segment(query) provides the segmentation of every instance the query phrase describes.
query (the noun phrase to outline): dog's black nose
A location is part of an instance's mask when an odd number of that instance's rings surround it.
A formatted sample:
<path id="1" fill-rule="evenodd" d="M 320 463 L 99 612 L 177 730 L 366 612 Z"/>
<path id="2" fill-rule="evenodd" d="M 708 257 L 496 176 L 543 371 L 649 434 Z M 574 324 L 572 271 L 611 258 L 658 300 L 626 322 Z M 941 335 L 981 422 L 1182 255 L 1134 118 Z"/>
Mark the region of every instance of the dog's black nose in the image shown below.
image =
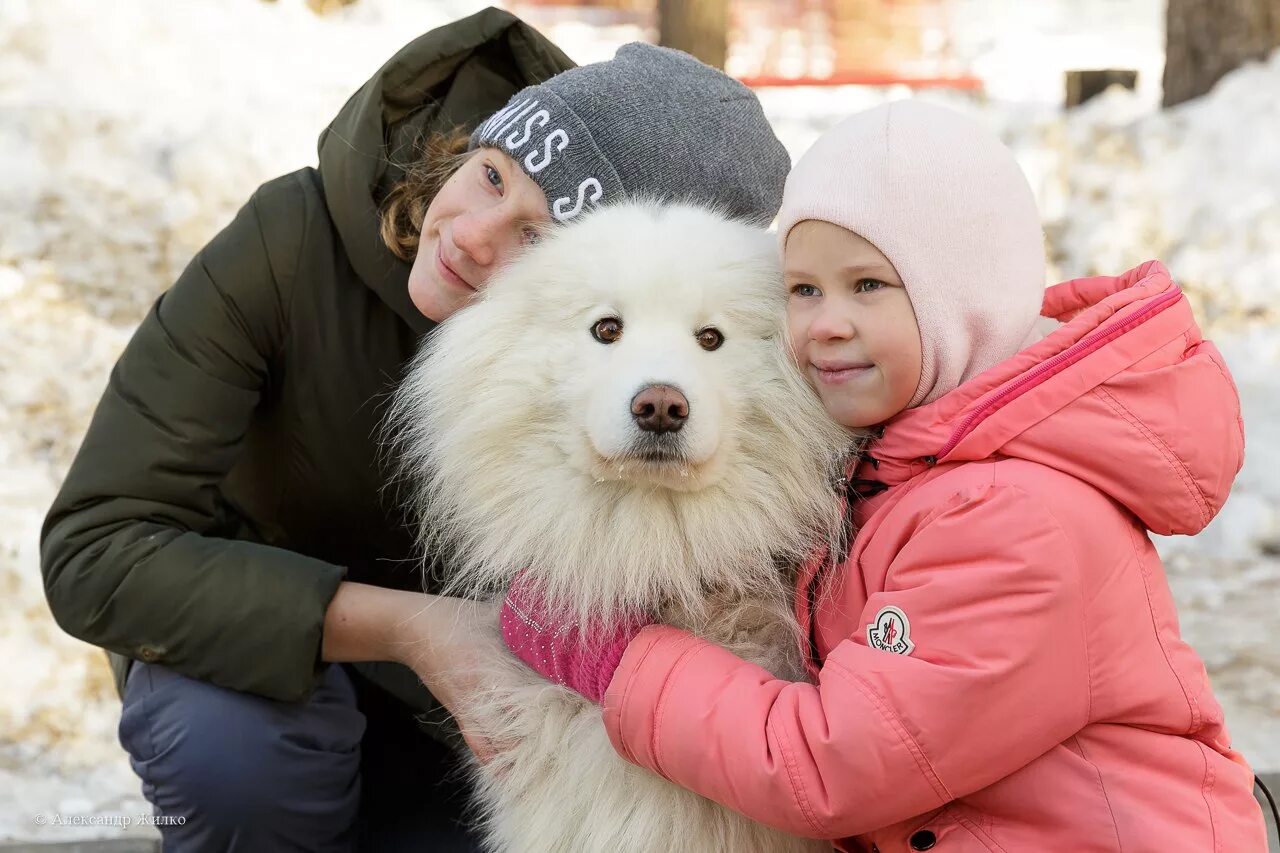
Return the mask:
<path id="1" fill-rule="evenodd" d="M 651 385 L 641 390 L 631 401 L 631 411 L 634 420 L 641 430 L 660 434 L 679 431 L 689 416 L 689 405 L 685 396 L 677 389 L 668 385 Z"/>

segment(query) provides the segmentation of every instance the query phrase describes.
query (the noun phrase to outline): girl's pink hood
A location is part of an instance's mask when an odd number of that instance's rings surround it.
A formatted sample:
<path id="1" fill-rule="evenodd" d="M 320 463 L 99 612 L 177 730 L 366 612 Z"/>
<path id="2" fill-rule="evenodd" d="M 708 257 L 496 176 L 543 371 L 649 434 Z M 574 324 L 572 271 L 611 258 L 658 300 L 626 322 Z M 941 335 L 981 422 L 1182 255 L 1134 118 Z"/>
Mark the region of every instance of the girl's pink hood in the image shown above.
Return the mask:
<path id="1" fill-rule="evenodd" d="M 1203 529 L 1221 508 L 1243 460 L 1244 438 L 1237 391 L 1217 348 L 1202 337 L 1187 300 L 1161 263 L 1150 261 L 1122 275 L 1074 279 L 1047 289 L 1041 313 L 1064 323 L 1052 334 L 931 404 L 893 418 L 873 452 L 879 467 L 862 466 L 861 476 L 896 486 L 935 463 L 972 461 L 996 457 L 1022 458 L 1063 471 L 1094 486 L 1130 510 L 1155 534 L 1193 534 Z"/>

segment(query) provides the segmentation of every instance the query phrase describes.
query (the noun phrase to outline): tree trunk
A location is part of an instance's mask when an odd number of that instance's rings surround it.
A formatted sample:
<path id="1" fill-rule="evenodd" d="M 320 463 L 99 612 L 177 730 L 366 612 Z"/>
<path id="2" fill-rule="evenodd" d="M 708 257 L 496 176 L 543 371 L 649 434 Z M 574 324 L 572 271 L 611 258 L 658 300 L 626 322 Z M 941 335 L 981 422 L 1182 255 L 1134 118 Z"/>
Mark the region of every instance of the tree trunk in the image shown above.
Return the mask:
<path id="1" fill-rule="evenodd" d="M 1163 106 L 1169 107 L 1207 93 L 1224 75 L 1248 61 L 1265 59 L 1273 49 L 1280 45 L 1280 0 L 1168 0 L 1166 15 L 1166 62 L 1163 80 L 1164 89 Z"/>
<path id="2" fill-rule="evenodd" d="M 661 45 L 685 51 L 711 66 L 723 69 L 727 52 L 728 14 L 728 0 L 658 0 L 659 41 Z"/>
<path id="3" fill-rule="evenodd" d="M 1088 70 L 1068 70 L 1065 77 L 1066 93 L 1064 104 L 1067 108 L 1077 107 L 1106 91 L 1111 85 L 1118 85 L 1131 91 L 1135 89 L 1139 72 L 1131 69 L 1090 69 Z"/>

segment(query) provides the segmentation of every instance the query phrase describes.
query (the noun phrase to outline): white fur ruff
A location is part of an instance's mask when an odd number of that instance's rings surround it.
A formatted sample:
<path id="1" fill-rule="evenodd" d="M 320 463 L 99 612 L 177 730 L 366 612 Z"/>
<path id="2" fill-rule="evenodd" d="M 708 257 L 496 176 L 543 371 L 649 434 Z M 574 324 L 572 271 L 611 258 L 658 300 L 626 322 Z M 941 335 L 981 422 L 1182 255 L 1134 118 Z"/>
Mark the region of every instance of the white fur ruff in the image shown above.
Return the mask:
<path id="1" fill-rule="evenodd" d="M 712 640 L 788 679 L 804 678 L 787 570 L 838 536 L 840 521 L 830 483 L 835 461 L 852 443 L 849 435 L 830 421 L 791 363 L 783 327 L 785 297 L 772 241 L 764 232 L 694 207 L 633 204 L 604 209 L 553 233 L 492 280 L 482 299 L 454 315 L 434 333 L 397 395 L 388 424 L 391 445 L 404 465 L 425 549 L 450 554 L 448 589 L 465 595 L 498 595 L 523 568 L 552 600 L 564 602 L 577 619 L 607 619 L 627 609 L 639 609 Z M 505 753 L 475 771 L 489 847 L 497 852 L 817 851 L 830 845 L 783 835 L 622 760 L 610 745 L 597 707 L 507 657 L 492 661 L 490 688 L 467 712 Z M 676 387 L 688 401 L 688 417 L 678 431 L 658 434 L 639 428 L 632 399 L 653 384 Z M 591 333 L 604 317 L 619 321 L 622 334 L 609 344 Z M 709 349 L 699 334 L 710 328 L 723 335 L 723 344 Z"/>

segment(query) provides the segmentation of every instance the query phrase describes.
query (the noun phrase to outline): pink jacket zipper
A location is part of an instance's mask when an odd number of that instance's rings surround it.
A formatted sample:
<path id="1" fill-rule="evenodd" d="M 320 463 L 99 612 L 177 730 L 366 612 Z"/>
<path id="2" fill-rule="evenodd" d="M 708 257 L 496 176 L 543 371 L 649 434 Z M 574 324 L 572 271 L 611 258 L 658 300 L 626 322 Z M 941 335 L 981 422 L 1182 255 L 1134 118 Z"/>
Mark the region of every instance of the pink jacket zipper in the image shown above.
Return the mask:
<path id="1" fill-rule="evenodd" d="M 1007 403 L 1119 336 L 1142 324 L 1169 307 L 1182 297 L 1181 289 L 1174 287 L 1122 322 L 1112 326 L 1101 327 L 986 400 L 967 415 L 934 458 L 939 462 L 985 419 Z"/>

